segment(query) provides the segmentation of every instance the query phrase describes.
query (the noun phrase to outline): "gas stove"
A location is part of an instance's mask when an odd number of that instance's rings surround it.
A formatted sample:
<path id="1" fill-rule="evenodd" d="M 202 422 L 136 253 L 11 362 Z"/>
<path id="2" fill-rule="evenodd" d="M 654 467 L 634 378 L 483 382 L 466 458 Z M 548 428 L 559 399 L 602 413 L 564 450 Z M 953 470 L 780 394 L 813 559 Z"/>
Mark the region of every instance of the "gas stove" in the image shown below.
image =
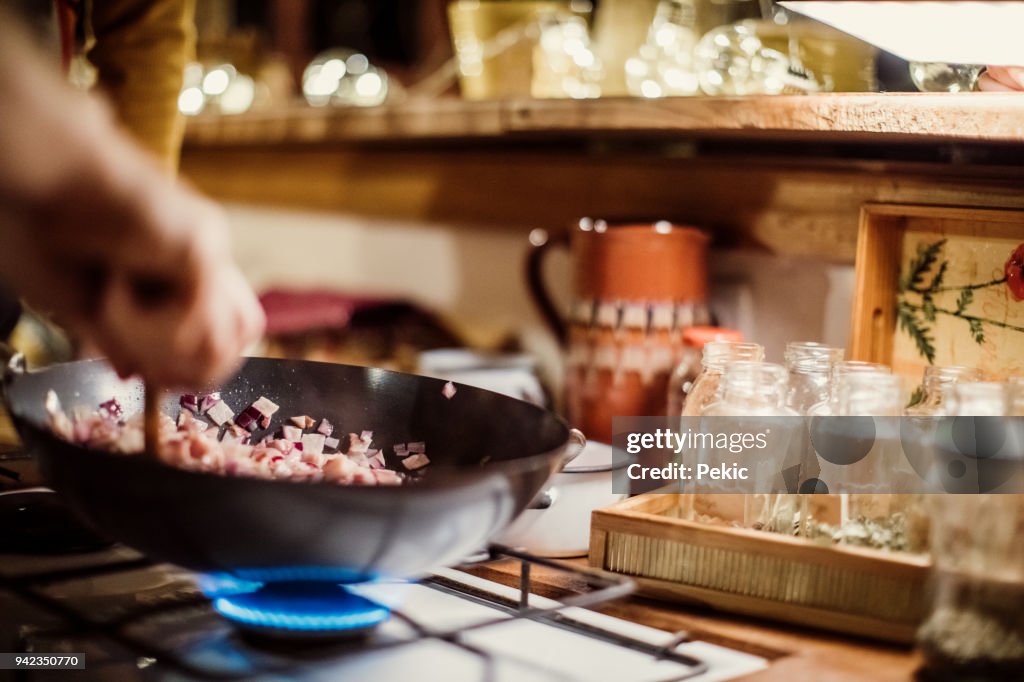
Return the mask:
<path id="1" fill-rule="evenodd" d="M 128 548 L 99 542 L 67 517 L 51 493 L 39 489 L 0 494 L 0 652 L 31 654 L 77 654 L 85 660 L 85 670 L 75 673 L 74 680 L 342 680 L 347 679 L 516 682 L 565 680 L 614 681 L 725 680 L 764 668 L 761 658 L 599 614 L 586 608 L 627 595 L 633 587 L 629 580 L 594 575 L 506 548 L 491 548 L 484 559 L 513 558 L 522 562 L 520 587 L 512 588 L 454 569 L 441 569 L 417 581 L 380 582 L 344 586 L 298 574 L 288 581 L 261 582 L 230 576 L 200 575 L 153 561 Z M 578 572 L 593 589 L 555 602 L 531 593 L 530 567 L 538 565 Z M 0 670 L 0 679 L 32 681 L 66 679 L 66 670 Z"/>

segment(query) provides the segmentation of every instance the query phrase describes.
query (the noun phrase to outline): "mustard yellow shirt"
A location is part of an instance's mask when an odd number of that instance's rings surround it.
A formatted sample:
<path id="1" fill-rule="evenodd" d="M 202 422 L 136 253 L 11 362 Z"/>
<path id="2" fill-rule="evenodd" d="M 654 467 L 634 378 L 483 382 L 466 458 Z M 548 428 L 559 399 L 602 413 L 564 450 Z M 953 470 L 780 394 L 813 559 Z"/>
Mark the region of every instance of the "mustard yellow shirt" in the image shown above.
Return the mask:
<path id="1" fill-rule="evenodd" d="M 120 122 L 141 145 L 162 160 L 173 170 L 177 167 L 184 126 L 183 117 L 178 113 L 177 103 L 186 64 L 195 58 L 194 0 L 87 0 L 83 12 L 87 38 L 85 56 L 97 70 L 98 86 L 110 100 Z"/>

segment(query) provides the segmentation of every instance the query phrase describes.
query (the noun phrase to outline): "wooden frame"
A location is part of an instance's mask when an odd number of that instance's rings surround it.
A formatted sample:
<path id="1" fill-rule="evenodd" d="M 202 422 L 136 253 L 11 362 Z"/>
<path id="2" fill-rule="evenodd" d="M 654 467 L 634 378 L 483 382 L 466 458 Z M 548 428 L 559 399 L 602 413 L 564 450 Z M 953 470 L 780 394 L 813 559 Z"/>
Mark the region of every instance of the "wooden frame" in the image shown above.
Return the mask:
<path id="1" fill-rule="evenodd" d="M 867 204 L 862 207 L 856 253 L 856 277 L 850 347 L 850 359 L 893 364 L 894 337 L 897 330 L 897 295 L 904 256 L 903 250 L 904 238 L 908 230 L 952 237 L 975 237 L 1024 241 L 1024 211 L 1014 210 L 887 204 Z"/>

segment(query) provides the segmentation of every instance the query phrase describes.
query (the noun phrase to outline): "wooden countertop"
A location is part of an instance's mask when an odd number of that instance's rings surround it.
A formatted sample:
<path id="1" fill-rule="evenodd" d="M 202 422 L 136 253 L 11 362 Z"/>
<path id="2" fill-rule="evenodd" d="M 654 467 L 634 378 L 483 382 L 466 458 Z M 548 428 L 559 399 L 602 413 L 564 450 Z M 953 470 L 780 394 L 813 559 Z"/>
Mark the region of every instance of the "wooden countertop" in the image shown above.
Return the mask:
<path id="1" fill-rule="evenodd" d="M 769 668 L 742 679 L 752 682 L 795 682 L 807 680 L 818 682 L 879 682 L 912 680 L 920 661 L 917 654 L 908 648 L 711 611 L 637 598 L 632 598 L 597 609 L 603 613 L 671 632 L 687 631 L 697 639 L 760 656 L 769 660 Z M 587 589 L 583 583 L 552 569 L 534 566 L 531 571 L 534 592 L 552 598 Z M 502 560 L 463 570 L 503 584 L 518 586 L 519 563 L 511 560 Z M 566 562 L 585 566 L 585 560 L 577 559 Z"/>
<path id="2" fill-rule="evenodd" d="M 528 137 L 588 137 L 614 135 L 635 138 L 739 138 L 765 141 L 802 140 L 887 143 L 950 141 L 994 143 L 1024 142 L 1024 95 L 1009 93 L 837 93 L 799 96 L 687 97 L 657 99 L 607 98 L 591 100 L 554 100 L 518 99 L 472 102 L 454 98 L 416 100 L 375 108 L 313 108 L 300 101 L 286 107 L 231 116 L 209 114 L 190 119 L 186 130 L 185 147 L 229 145 L 273 145 L 454 140 L 495 140 Z"/>

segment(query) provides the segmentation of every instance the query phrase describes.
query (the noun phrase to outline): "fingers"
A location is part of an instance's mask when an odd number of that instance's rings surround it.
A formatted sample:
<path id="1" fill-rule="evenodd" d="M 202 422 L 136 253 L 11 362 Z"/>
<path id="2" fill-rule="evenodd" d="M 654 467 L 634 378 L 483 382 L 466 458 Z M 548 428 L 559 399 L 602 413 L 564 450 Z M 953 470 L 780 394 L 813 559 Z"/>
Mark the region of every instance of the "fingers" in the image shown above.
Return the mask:
<path id="1" fill-rule="evenodd" d="M 216 205 L 180 186 L 172 192 L 156 191 L 146 197 L 134 219 L 138 226 L 124 242 L 109 247 L 106 256 L 110 271 L 92 331 L 96 339 L 120 373 L 136 373 L 165 387 L 200 387 L 221 381 L 239 366 L 244 349 L 259 338 L 264 328 L 264 315 L 256 297 L 231 257 L 225 216 Z M 156 282 L 171 293 L 165 300 L 149 301 L 137 294 L 140 279 Z"/>
<path id="2" fill-rule="evenodd" d="M 1011 67 L 991 66 L 978 78 L 977 89 L 983 91 L 993 92 L 1024 91 L 1024 67 Z"/>
<path id="3" fill-rule="evenodd" d="M 197 387 L 215 384 L 228 377 L 239 365 L 245 348 L 258 339 L 263 329 L 263 313 L 255 296 L 233 263 L 225 262 L 200 274 L 203 280 L 195 296 L 152 308 L 140 305 L 129 278 L 122 276 L 113 277 L 104 295 L 101 313 L 92 332 L 120 375 L 139 374 L 148 380 L 167 387 Z"/>

